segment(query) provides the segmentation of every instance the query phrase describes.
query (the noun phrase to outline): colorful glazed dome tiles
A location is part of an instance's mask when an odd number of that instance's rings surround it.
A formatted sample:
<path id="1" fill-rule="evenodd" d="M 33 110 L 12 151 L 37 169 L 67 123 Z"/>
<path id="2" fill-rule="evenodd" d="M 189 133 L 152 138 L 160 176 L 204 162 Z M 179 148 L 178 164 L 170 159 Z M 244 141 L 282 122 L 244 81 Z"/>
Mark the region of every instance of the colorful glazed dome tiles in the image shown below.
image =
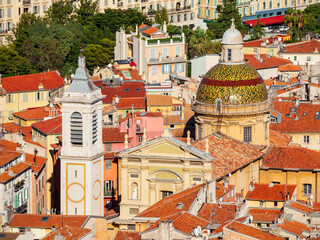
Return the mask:
<path id="1" fill-rule="evenodd" d="M 198 89 L 197 96 L 197 101 L 210 104 L 215 104 L 217 99 L 221 99 L 223 105 L 229 105 L 250 104 L 262 102 L 268 100 L 268 94 L 263 80 L 257 71 L 251 66 L 246 63 L 234 65 L 218 64 L 209 70 L 203 78 Z"/>

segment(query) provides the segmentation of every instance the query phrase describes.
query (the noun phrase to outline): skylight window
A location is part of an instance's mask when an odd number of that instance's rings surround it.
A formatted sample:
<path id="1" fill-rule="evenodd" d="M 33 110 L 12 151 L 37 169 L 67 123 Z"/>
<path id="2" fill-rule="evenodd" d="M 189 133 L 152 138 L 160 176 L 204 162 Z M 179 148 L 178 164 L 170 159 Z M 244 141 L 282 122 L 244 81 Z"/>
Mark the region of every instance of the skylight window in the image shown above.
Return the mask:
<path id="1" fill-rule="evenodd" d="M 316 120 L 320 119 L 320 115 L 319 112 L 316 112 L 315 115 L 315 119 L 318 119 Z"/>
<path id="2" fill-rule="evenodd" d="M 50 217 L 42 217 L 41 222 L 47 222 L 49 218 Z"/>

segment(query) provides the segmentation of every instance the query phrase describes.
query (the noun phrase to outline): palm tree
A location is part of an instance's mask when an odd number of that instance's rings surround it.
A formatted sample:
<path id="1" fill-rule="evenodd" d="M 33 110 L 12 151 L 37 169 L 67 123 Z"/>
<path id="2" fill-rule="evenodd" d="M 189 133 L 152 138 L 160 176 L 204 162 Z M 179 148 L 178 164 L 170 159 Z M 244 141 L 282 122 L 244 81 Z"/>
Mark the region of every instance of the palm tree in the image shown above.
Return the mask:
<path id="1" fill-rule="evenodd" d="M 295 12 L 297 12 L 293 9 L 291 8 L 286 11 L 286 14 L 284 18 L 284 22 L 287 24 L 290 29 L 290 31 L 292 35 L 293 40 L 295 40 L 295 30 L 294 32 L 295 28 L 296 16 Z"/>
<path id="2" fill-rule="evenodd" d="M 301 29 L 303 27 L 304 23 L 305 19 L 304 21 L 304 16 L 302 11 L 301 10 L 297 10 L 299 11 L 296 11 L 297 27 L 297 34 L 299 38 L 300 41 L 301 39 L 301 35 L 300 37 L 299 29 Z"/>

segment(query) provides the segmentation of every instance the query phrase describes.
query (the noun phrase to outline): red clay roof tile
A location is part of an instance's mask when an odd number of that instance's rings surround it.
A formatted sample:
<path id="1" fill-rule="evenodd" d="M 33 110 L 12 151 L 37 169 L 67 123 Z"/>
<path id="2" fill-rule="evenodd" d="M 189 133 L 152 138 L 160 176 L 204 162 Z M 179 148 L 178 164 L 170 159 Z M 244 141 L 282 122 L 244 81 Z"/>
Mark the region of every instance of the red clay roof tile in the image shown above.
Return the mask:
<path id="1" fill-rule="evenodd" d="M 62 239 L 67 240 L 72 240 L 79 239 L 90 233 L 91 231 L 90 229 L 80 228 L 76 228 L 68 226 L 61 228 L 59 228 L 51 232 L 41 239 L 44 240 L 56 240 L 57 238 L 57 236 L 61 236 L 65 237 Z"/>
<path id="2" fill-rule="evenodd" d="M 286 44 L 285 48 L 282 49 L 281 52 L 286 53 L 315 53 L 315 51 L 320 49 L 320 43 L 318 40 L 312 39 L 313 40 L 300 42 L 298 43 Z"/>
<path id="3" fill-rule="evenodd" d="M 275 223 L 278 218 L 279 218 L 281 214 L 281 210 L 277 209 L 267 209 L 255 208 L 249 210 L 248 214 L 252 215 L 253 219 L 253 222 L 264 223 Z"/>
<path id="4" fill-rule="evenodd" d="M 15 177 L 14 176 L 21 173 L 25 171 L 26 170 L 31 167 L 31 165 L 24 162 L 19 162 L 19 163 L 10 168 L 6 171 L 1 174 L 0 177 L 0 182 L 3 183 L 4 183 L 6 182 Z M 14 175 L 13 177 L 11 174 L 10 176 L 9 171 L 13 171 L 12 172 Z"/>
<path id="5" fill-rule="evenodd" d="M 50 116 L 53 117 L 61 114 L 60 108 L 58 107 L 54 107 L 50 109 L 48 106 L 44 107 L 34 108 L 23 111 L 13 113 L 13 115 L 19 118 L 26 120 L 42 120 L 46 117 Z"/>
<path id="6" fill-rule="evenodd" d="M 290 63 L 292 63 L 291 61 L 283 58 L 273 57 L 274 56 L 268 57 L 264 54 L 261 54 L 260 56 L 263 61 L 264 62 L 259 61 L 255 56 L 254 54 L 244 54 L 244 58 L 247 63 L 253 67 L 258 70 L 260 69 L 273 68 L 277 68 L 282 65 Z"/>
<path id="7" fill-rule="evenodd" d="M 281 71 L 287 72 L 294 71 L 301 71 L 302 69 L 302 67 L 300 66 L 295 65 L 291 64 L 289 64 L 285 65 L 279 66 L 278 71 L 282 72 Z"/>
<path id="8" fill-rule="evenodd" d="M 17 152 L 10 150 L 6 150 L 0 149 L 0 167 L 14 160 L 20 156 L 21 156 L 22 153 Z"/>
<path id="9" fill-rule="evenodd" d="M 252 191 L 248 191 L 246 196 L 246 200 L 252 200 L 273 201 L 285 201 L 287 195 L 289 199 L 291 199 L 296 189 L 296 185 L 282 184 L 272 184 L 256 183 L 254 184 L 254 188 Z"/>
<path id="10" fill-rule="evenodd" d="M 281 229 L 294 234 L 298 236 L 299 236 L 304 232 L 310 232 L 311 230 L 311 228 L 304 224 L 300 223 L 296 221 L 291 221 L 284 219 L 284 222 L 281 224 L 279 224 L 276 226 L 281 228 Z"/>
<path id="11" fill-rule="evenodd" d="M 36 156 L 33 155 L 25 153 L 25 162 L 31 164 L 32 166 L 32 171 L 35 173 L 39 173 L 41 169 L 42 169 L 45 164 L 47 160 L 48 159 L 38 156 L 34 157 Z"/>
<path id="12" fill-rule="evenodd" d="M 145 102 L 145 98 L 120 98 L 118 103 L 116 103 L 117 110 L 118 109 L 132 109 L 132 104 L 135 109 L 145 109 L 146 106 Z"/>
<path id="13" fill-rule="evenodd" d="M 124 142 L 125 138 L 125 132 L 120 132 L 120 129 L 117 127 L 103 127 L 102 130 L 102 134 L 103 142 Z"/>
<path id="14" fill-rule="evenodd" d="M 281 147 L 288 146 L 291 141 L 292 137 L 292 136 L 276 131 L 270 130 L 269 133 L 269 137 L 270 145 L 272 146 Z"/>
<path id="15" fill-rule="evenodd" d="M 211 223 L 212 224 L 221 224 L 221 223 L 235 219 L 237 210 L 237 206 L 233 204 L 218 204 L 204 203 L 198 213 L 198 217 L 205 219 Z"/>
<path id="16" fill-rule="evenodd" d="M 312 213 L 316 210 L 314 208 L 307 206 L 301 203 L 295 202 L 290 202 L 292 203 L 286 204 L 286 208 L 287 207 L 300 211 L 304 212 L 308 214 Z"/>
<path id="17" fill-rule="evenodd" d="M 2 78 L 2 86 L 8 93 L 13 92 L 34 91 L 38 91 L 39 89 L 39 85 L 43 83 L 43 89 L 47 90 L 56 89 L 64 85 L 64 81 L 62 77 L 55 71 L 49 71 L 51 72 L 46 72 L 34 74 L 24 75 L 9 77 Z"/>
<path id="18" fill-rule="evenodd" d="M 55 215 L 33 214 L 13 214 L 13 216 L 11 220 L 8 224 L 9 227 L 19 227 L 42 228 L 50 228 L 54 227 L 56 228 L 68 226 L 77 228 L 81 228 L 83 224 L 84 224 L 88 217 L 89 216 L 73 215 Z M 48 218 L 45 220 L 44 222 L 44 218 Z"/>
<path id="19" fill-rule="evenodd" d="M 61 115 L 57 117 L 42 121 L 32 124 L 32 127 L 46 134 L 47 135 L 51 135 L 56 134 L 54 135 L 62 134 L 62 117 Z"/>
<path id="20" fill-rule="evenodd" d="M 18 148 L 18 143 L 17 143 L 3 139 L 4 140 L 0 140 L 0 150 L 1 148 L 7 150 L 16 151 L 17 146 Z"/>
<path id="21" fill-rule="evenodd" d="M 115 236 L 113 240 L 125 240 L 123 239 L 132 240 L 139 240 L 141 239 L 141 235 L 140 237 L 139 232 L 122 231 L 118 231 Z"/>

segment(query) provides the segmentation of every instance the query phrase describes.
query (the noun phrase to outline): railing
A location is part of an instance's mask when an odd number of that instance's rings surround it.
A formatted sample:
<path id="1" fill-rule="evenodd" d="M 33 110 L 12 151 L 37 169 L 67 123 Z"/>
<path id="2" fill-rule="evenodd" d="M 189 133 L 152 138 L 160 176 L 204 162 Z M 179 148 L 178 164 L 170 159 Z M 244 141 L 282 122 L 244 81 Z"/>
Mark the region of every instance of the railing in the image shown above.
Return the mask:
<path id="1" fill-rule="evenodd" d="M 167 56 L 167 57 L 151 58 L 148 59 L 148 63 L 157 63 L 155 62 L 164 63 L 181 62 L 187 61 L 186 60 L 186 56 Z"/>
<path id="2" fill-rule="evenodd" d="M 171 38 L 155 39 L 151 39 L 147 40 L 147 45 L 156 45 L 167 44 L 178 43 L 183 42 L 183 39 L 179 37 L 177 38 Z"/>
<path id="3" fill-rule="evenodd" d="M 24 180 L 23 180 L 19 182 L 14 185 L 14 192 L 17 192 L 21 190 L 22 188 L 23 190 L 24 184 Z"/>
<path id="4" fill-rule="evenodd" d="M 219 114 L 223 115 L 240 114 L 252 114 L 271 110 L 272 102 L 270 99 L 266 101 L 261 103 L 254 104 L 234 105 L 223 105 L 222 104 L 220 112 L 217 108 L 215 104 L 207 104 L 201 103 L 197 101 L 192 106 L 192 110 L 199 113 L 206 114 Z"/>
<path id="5" fill-rule="evenodd" d="M 116 189 L 112 189 L 110 190 L 104 189 L 104 196 L 111 197 L 112 196 L 116 196 Z"/>
<path id="6" fill-rule="evenodd" d="M 5 29 L 0 29 L 0 34 L 4 34 L 9 32 L 11 30 Z"/>
<path id="7" fill-rule="evenodd" d="M 139 127 L 137 127 L 136 132 L 137 133 L 143 133 L 143 129 Z"/>
<path id="8" fill-rule="evenodd" d="M 147 12 L 147 15 L 155 15 L 156 13 L 156 11 L 152 10 L 154 11 L 151 11 Z"/>
<path id="9" fill-rule="evenodd" d="M 14 208 L 14 212 L 19 213 L 27 213 L 28 202 L 27 201 L 20 206 L 16 208 Z"/>

